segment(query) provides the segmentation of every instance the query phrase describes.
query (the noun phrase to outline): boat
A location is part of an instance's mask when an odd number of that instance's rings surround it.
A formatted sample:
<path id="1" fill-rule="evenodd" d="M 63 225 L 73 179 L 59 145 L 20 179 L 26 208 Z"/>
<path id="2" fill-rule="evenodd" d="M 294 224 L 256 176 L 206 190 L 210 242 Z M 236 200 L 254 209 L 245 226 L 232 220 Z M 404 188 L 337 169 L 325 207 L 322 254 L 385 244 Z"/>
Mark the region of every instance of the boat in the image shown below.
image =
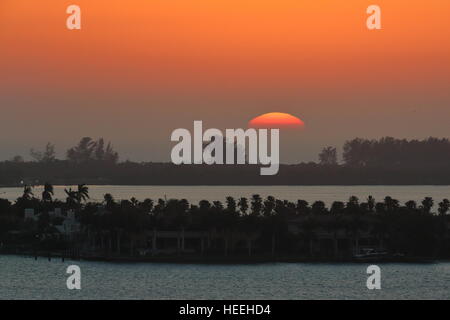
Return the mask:
<path id="1" fill-rule="evenodd" d="M 377 262 L 386 260 L 390 258 L 389 254 L 385 251 L 381 251 L 373 248 L 365 248 L 367 249 L 363 249 L 361 253 L 353 255 L 353 259 L 358 262 Z"/>

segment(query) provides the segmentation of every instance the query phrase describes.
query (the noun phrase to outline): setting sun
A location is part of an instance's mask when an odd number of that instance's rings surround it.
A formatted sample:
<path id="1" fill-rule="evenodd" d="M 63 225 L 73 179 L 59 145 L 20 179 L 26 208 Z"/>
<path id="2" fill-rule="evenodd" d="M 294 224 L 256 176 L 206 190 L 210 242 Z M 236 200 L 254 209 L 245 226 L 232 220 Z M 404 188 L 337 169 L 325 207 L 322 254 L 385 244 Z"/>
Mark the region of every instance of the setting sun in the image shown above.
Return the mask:
<path id="1" fill-rule="evenodd" d="M 275 112 L 267 113 L 254 118 L 248 122 L 249 127 L 256 128 L 293 128 L 300 129 L 304 128 L 304 122 L 300 119 L 294 116 L 287 113 Z"/>

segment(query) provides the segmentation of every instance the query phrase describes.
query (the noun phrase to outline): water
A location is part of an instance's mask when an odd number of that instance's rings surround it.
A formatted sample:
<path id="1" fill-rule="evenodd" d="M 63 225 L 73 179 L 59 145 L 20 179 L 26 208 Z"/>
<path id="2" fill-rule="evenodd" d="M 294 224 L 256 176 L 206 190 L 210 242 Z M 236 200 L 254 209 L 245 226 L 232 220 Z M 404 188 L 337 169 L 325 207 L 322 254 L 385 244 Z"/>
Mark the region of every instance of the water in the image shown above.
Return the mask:
<path id="1" fill-rule="evenodd" d="M 380 264 L 382 290 L 368 290 L 366 286 L 367 277 L 365 264 L 331 264 L 283 263 L 248 265 L 192 265 L 139 263 L 135 264 L 76 261 L 63 261 L 55 259 L 50 262 L 46 259 L 17 256 L 0 256 L 0 299 L 235 299 L 239 300 L 254 299 L 438 299 L 450 299 L 450 263 L 418 264 Z M 81 271 L 81 290 L 68 290 L 66 286 L 66 268 L 72 264 L 80 265 Z"/>
<path id="2" fill-rule="evenodd" d="M 104 193 L 110 193 L 118 200 L 134 197 L 139 200 L 150 198 L 156 200 L 160 198 L 184 198 L 193 204 L 201 200 L 225 200 L 226 196 L 232 196 L 236 198 L 243 197 L 249 198 L 253 194 L 258 194 L 264 197 L 272 195 L 280 199 L 294 201 L 302 199 L 311 203 L 318 200 L 324 201 L 328 206 L 334 201 L 346 201 L 350 196 L 354 195 L 364 200 L 370 195 L 374 196 L 376 200 L 381 201 L 386 196 L 390 196 L 398 200 L 402 203 L 411 200 L 419 202 L 427 196 L 433 197 L 436 203 L 445 198 L 450 198 L 450 186 L 113 186 L 108 185 L 104 186 L 89 186 L 89 193 L 92 201 L 102 201 Z M 23 188 L 0 188 L 0 198 L 6 198 L 13 201 L 22 195 Z M 55 186 L 55 197 L 59 199 L 65 199 L 64 186 Z M 35 187 L 33 190 L 36 197 L 40 197 L 43 187 Z"/>

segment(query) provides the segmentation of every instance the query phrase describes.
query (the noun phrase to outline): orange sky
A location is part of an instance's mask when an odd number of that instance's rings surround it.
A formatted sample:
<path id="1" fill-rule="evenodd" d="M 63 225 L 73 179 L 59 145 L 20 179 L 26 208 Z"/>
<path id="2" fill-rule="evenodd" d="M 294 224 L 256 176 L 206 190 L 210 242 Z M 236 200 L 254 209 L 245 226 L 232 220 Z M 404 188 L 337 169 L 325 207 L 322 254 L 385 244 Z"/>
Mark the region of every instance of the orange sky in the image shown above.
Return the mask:
<path id="1" fill-rule="evenodd" d="M 210 121 L 210 126 L 225 127 L 243 126 L 249 119 L 265 112 L 288 112 L 305 120 L 310 130 L 303 138 L 309 159 L 323 144 L 336 144 L 355 136 L 377 137 L 389 134 L 404 137 L 421 137 L 430 135 L 449 136 L 450 130 L 429 125 L 432 121 L 436 123 L 449 116 L 450 90 L 450 1 L 442 0 L 344 0 L 118 0 L 40 0 L 1 0 L 0 7 L 0 106 L 5 116 L 0 121 L 0 127 L 13 130 L 19 123 L 29 128 L 11 138 L 0 137 L 0 146 L 11 155 L 52 139 L 63 148 L 72 143 L 81 136 L 80 127 L 90 135 L 104 136 L 116 142 L 130 158 L 167 159 L 168 133 L 178 126 L 189 127 L 194 119 Z M 368 31 L 365 25 L 366 7 L 377 3 L 382 9 L 382 31 Z M 76 4 L 82 8 L 82 31 L 70 31 L 65 28 L 66 6 Z M 153 155 L 142 148 L 151 144 L 157 152 Z M 374 119 L 385 123 L 383 130 L 373 125 Z M 88 112 L 90 119 L 83 118 L 73 110 Z M 407 116 L 411 127 L 397 122 Z M 117 134 L 117 127 L 128 134 L 124 137 Z M 332 125 L 338 134 L 326 130 Z M 139 119 L 125 120 L 133 114 Z M 27 110 L 25 114 L 18 113 L 18 109 Z M 302 156 L 293 150 L 296 159 Z M 360 123 L 370 117 L 370 123 Z"/>

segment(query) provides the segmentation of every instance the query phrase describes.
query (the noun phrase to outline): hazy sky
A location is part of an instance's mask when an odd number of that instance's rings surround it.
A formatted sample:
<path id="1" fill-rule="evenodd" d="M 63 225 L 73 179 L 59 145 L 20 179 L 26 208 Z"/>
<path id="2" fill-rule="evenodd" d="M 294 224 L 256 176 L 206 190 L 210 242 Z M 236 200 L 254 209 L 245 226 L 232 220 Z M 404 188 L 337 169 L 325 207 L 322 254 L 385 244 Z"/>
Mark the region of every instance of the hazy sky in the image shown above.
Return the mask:
<path id="1" fill-rule="evenodd" d="M 83 136 L 102 137 L 111 140 L 123 159 L 169 161 L 171 147 L 170 132 L 179 127 L 192 128 L 192 120 L 203 120 L 205 127 L 230 128 L 246 127 L 248 120 L 265 112 L 287 112 L 304 120 L 306 127 L 302 132 L 281 132 L 282 140 L 281 158 L 284 163 L 315 160 L 321 148 L 328 145 L 340 147 L 345 140 L 355 137 L 377 138 L 388 135 L 401 138 L 450 137 L 450 1 L 442 0 L 215 0 L 76 0 L 0 0 L 0 159 L 8 159 L 17 154 L 27 156 L 30 148 L 42 148 L 48 140 L 55 143 L 60 156 Z M 80 5 L 82 12 L 82 30 L 69 32 L 66 27 L 66 7 L 71 4 Z M 382 30 L 370 31 L 366 28 L 366 7 L 375 3 L 382 8 Z"/>

